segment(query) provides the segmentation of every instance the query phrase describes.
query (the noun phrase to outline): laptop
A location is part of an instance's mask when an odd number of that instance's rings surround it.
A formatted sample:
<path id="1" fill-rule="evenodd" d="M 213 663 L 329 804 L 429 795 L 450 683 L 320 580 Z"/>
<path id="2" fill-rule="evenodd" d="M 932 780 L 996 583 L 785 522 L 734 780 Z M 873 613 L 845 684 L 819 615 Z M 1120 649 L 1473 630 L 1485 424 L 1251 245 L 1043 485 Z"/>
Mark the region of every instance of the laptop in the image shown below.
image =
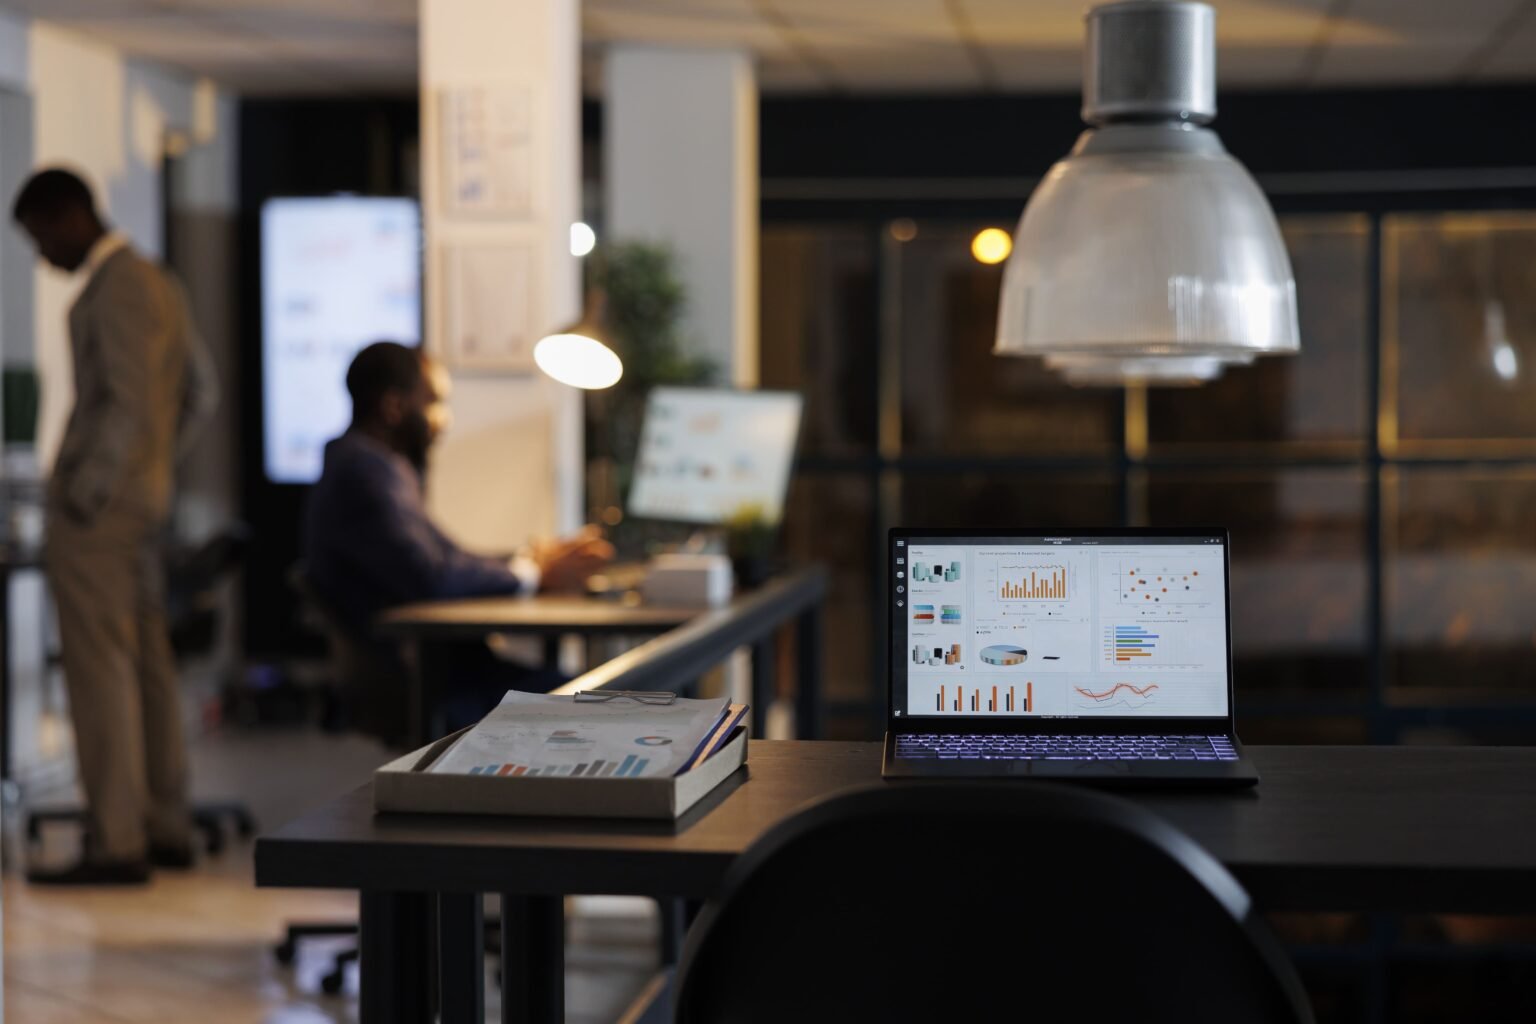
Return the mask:
<path id="1" fill-rule="evenodd" d="M 1152 529 L 1123 527 L 1097 530 L 892 529 L 888 544 L 890 635 L 889 706 L 882 775 L 888 778 L 1035 778 L 1117 784 L 1253 785 L 1259 778 L 1234 732 L 1228 541 L 1226 530 L 1209 528 Z"/>

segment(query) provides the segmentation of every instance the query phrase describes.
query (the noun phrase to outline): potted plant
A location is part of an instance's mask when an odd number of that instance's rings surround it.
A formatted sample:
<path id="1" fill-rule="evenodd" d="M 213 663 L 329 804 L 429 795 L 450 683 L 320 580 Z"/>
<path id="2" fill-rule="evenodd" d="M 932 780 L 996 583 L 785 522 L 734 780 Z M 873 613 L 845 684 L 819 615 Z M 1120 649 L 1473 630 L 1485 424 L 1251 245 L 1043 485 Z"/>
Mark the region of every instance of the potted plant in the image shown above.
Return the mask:
<path id="1" fill-rule="evenodd" d="M 586 393 L 586 428 L 588 459 L 588 494 L 594 521 L 604 522 L 617 546 L 635 551 L 646 546 L 655 531 L 625 523 L 622 514 L 633 478 L 634 465 L 647 397 L 657 385 L 701 385 L 713 383 L 717 369 L 710 359 L 688 352 L 679 323 L 686 304 L 685 289 L 677 274 L 673 254 L 666 246 L 641 242 L 619 242 L 598 250 L 588 260 L 588 286 L 604 292 L 604 326 L 624 366 L 624 377 L 611 389 Z"/>
<path id="2" fill-rule="evenodd" d="M 770 577 L 776 567 L 778 524 L 768 519 L 761 505 L 754 503 L 741 505 L 726 522 L 727 547 L 738 585 L 746 589 L 760 585 Z"/>

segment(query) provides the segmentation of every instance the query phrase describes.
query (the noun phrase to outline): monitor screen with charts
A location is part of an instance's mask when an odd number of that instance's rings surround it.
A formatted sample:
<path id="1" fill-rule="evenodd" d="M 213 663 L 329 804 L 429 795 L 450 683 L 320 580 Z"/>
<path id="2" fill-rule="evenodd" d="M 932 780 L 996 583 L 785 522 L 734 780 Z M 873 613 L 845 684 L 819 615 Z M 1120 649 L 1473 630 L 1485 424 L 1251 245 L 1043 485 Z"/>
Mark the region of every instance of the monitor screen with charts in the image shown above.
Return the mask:
<path id="1" fill-rule="evenodd" d="M 751 508 L 772 524 L 781 519 L 800 422 L 802 399 L 797 393 L 670 387 L 657 387 L 649 395 L 628 505 L 630 514 L 651 519 L 718 525 Z"/>
<path id="2" fill-rule="evenodd" d="M 893 713 L 902 718 L 1025 717 L 1217 718 L 1230 714 L 1230 673 L 1226 547 L 1222 536 L 901 537 L 899 531 L 891 541 Z"/>
<path id="3" fill-rule="evenodd" d="M 356 352 L 373 341 L 388 340 L 414 346 L 421 338 L 421 285 L 422 239 L 418 203 L 408 198 L 336 196 L 268 199 L 261 208 L 262 387 L 264 467 L 268 480 L 278 484 L 309 484 L 320 478 L 325 443 L 345 430 L 352 414 L 344 376 Z"/>

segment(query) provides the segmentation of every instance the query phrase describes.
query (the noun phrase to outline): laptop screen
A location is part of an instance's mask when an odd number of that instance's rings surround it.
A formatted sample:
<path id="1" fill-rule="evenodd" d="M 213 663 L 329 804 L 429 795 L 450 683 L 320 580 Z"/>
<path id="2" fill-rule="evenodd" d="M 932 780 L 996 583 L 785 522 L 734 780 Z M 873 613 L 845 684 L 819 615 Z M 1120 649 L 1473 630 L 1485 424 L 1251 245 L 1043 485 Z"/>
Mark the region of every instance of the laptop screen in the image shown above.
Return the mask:
<path id="1" fill-rule="evenodd" d="M 960 536 L 896 530 L 892 532 L 889 571 L 892 618 L 892 713 L 902 719 L 1051 718 L 1226 718 L 1230 712 L 1227 565 L 1224 531 L 1206 531 L 1188 535 L 1124 533 L 1074 536 Z"/>

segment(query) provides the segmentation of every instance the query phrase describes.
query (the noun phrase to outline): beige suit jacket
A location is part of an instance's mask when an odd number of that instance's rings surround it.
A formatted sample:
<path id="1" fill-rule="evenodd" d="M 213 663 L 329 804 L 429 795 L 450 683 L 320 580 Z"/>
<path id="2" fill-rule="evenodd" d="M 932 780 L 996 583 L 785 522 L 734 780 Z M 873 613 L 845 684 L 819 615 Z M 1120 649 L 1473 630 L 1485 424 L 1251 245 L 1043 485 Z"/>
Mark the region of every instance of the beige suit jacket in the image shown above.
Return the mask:
<path id="1" fill-rule="evenodd" d="M 207 354 L 194 328 L 184 290 L 168 272 L 126 247 L 109 256 L 87 283 L 68 314 L 76 396 L 50 482 L 50 504 L 77 522 L 95 525 L 106 514 L 145 526 L 165 520 L 169 511 L 176 458 L 216 402 Z"/>

